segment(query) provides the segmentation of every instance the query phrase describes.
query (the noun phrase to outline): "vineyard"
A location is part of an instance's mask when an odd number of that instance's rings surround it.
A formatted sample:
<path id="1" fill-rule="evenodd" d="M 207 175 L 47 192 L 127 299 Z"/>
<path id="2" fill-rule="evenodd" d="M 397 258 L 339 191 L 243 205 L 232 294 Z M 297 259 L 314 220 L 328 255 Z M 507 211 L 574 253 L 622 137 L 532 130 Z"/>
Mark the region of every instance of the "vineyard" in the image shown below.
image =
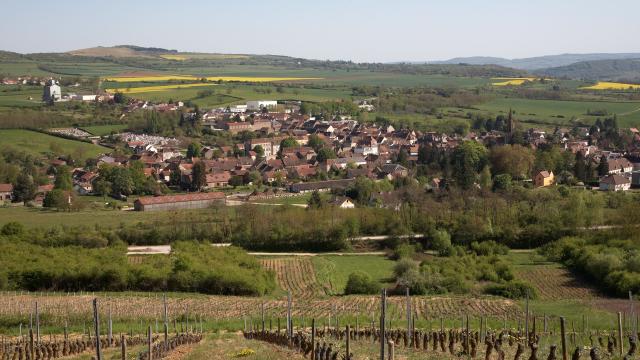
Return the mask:
<path id="1" fill-rule="evenodd" d="M 11 293 L 4 293 L 0 298 L 0 319 L 9 319 L 15 328 L 6 330 L 16 332 L 20 324 L 27 324 L 37 301 L 43 323 L 54 328 L 59 328 L 65 323 L 79 328 L 92 317 L 90 306 L 94 294 L 50 294 L 42 295 Z M 167 297 L 167 308 L 169 313 L 181 318 L 193 317 L 204 318 L 210 321 L 227 322 L 259 314 L 263 307 L 266 314 L 273 319 L 286 316 L 287 299 L 265 299 L 246 297 L 216 296 L 184 296 L 177 294 Z M 472 299 L 461 297 L 417 297 L 412 297 L 412 310 L 417 318 L 422 319 L 444 317 L 457 317 L 463 314 L 515 319 L 520 313 L 519 305 L 510 300 L 487 298 Z M 377 311 L 378 299 L 374 296 L 347 296 L 322 299 L 299 299 L 293 296 L 292 307 L 292 316 L 309 319 L 313 317 L 317 318 L 371 316 Z M 143 296 L 119 294 L 100 294 L 103 309 L 109 309 L 114 319 L 123 322 L 140 319 L 153 322 L 163 312 L 163 302 L 161 293 Z M 390 297 L 389 302 L 389 319 L 400 319 L 405 312 L 405 300 L 400 297 Z"/>
<path id="2" fill-rule="evenodd" d="M 279 287 L 286 291 L 290 291 L 294 297 L 302 299 L 311 299 L 315 297 L 327 294 L 325 288 L 317 279 L 313 263 L 309 257 L 300 258 L 302 257 L 294 258 L 270 258 L 261 260 L 261 264 L 267 269 L 273 271 L 276 275 L 276 279 Z"/>
<path id="3" fill-rule="evenodd" d="M 597 298 L 601 296 L 596 290 L 585 282 L 578 278 L 567 269 L 556 265 L 540 265 L 536 266 L 532 266 L 517 272 L 518 277 L 530 283 L 536 290 L 540 300 L 583 299 L 590 299 Z"/>
<path id="4" fill-rule="evenodd" d="M 400 359 L 453 358 L 465 355 L 475 358 L 519 359 L 526 356 L 531 360 L 559 358 L 563 351 L 573 355 L 575 360 L 593 350 L 605 358 L 616 358 L 624 351 L 631 359 L 636 351 L 635 334 L 637 326 L 634 304 L 626 300 L 626 313 L 619 313 L 615 327 L 615 314 L 607 314 L 612 325 L 604 328 L 589 324 L 589 319 L 583 315 L 582 322 L 567 320 L 559 314 L 535 314 L 529 311 L 530 306 L 495 298 L 400 296 L 364 296 L 330 297 L 323 299 L 298 298 L 268 299 L 242 297 L 171 294 L 167 297 L 161 294 L 49 294 L 3 293 L 0 298 L 1 333 L 12 335 L 3 341 L 1 359 L 41 360 L 86 355 L 104 350 L 109 359 L 119 359 L 119 348 L 129 348 L 129 353 L 139 360 L 148 359 L 150 351 L 157 358 L 221 358 L 251 356 L 257 348 L 268 354 L 258 359 L 298 358 L 319 359 L 376 359 L 383 341 L 387 355 L 394 352 Z M 242 330 L 245 340 L 230 336 L 223 340 L 218 337 L 226 331 Z M 558 344 L 563 337 L 566 345 L 562 351 Z M 301 266 L 304 262 L 291 262 L 287 266 Z M 232 344 L 233 354 L 224 344 Z"/>

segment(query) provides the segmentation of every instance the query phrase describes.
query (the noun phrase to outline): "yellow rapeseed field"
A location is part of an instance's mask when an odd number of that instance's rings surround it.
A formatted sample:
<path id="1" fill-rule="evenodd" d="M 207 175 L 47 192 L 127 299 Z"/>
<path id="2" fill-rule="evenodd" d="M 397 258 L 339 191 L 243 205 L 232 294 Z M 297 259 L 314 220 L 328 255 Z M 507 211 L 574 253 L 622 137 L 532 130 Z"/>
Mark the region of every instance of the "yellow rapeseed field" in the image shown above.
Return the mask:
<path id="1" fill-rule="evenodd" d="M 530 77 L 526 78 L 494 78 L 494 80 L 506 80 L 500 82 L 492 83 L 492 85 L 497 86 L 518 86 L 523 84 L 527 81 L 533 81 L 537 79 L 535 78 Z"/>
<path id="2" fill-rule="evenodd" d="M 152 92 L 165 91 L 175 89 L 196 87 L 213 86 L 218 85 L 213 83 L 192 83 L 190 84 L 178 84 L 164 85 L 141 87 L 124 88 L 112 89 L 106 89 L 107 93 L 112 93 L 120 92 L 126 94 L 132 94 Z"/>
<path id="3" fill-rule="evenodd" d="M 160 57 L 165 59 L 170 60 L 182 61 L 187 60 L 187 57 L 179 55 L 176 55 L 167 54 L 163 55 L 160 55 Z"/>
<path id="4" fill-rule="evenodd" d="M 581 89 L 594 90 L 617 90 L 640 89 L 640 84 L 631 84 L 611 82 L 598 82 L 597 84 L 590 86 L 586 87 L 582 87 Z"/>
<path id="5" fill-rule="evenodd" d="M 312 80 L 318 80 L 323 78 L 301 77 L 255 77 L 233 76 L 209 76 L 205 78 L 209 81 L 224 81 L 247 82 L 266 82 L 289 81 Z M 153 75 L 149 76 L 144 76 L 122 77 L 115 76 L 111 77 L 106 77 L 102 80 L 117 82 L 144 82 L 161 81 L 182 80 L 191 81 L 200 80 L 201 78 L 193 76 L 173 75 Z"/>
<path id="6" fill-rule="evenodd" d="M 126 76 L 118 77 L 119 76 L 107 77 L 103 78 L 104 81 L 121 82 L 144 82 L 159 81 L 182 80 L 188 81 L 197 80 L 194 76 L 170 75 L 150 75 L 148 76 L 134 76 L 130 77 Z"/>

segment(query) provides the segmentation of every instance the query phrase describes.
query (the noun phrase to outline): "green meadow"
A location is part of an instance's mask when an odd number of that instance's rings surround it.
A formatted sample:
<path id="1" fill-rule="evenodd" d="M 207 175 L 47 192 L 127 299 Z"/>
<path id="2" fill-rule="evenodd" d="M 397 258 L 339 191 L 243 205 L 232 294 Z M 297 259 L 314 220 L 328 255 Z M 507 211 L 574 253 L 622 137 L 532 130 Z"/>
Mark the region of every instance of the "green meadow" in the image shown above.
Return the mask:
<path id="1" fill-rule="evenodd" d="M 41 157 L 52 150 L 52 148 L 60 148 L 63 152 L 71 154 L 75 153 L 81 158 L 95 157 L 103 153 L 107 153 L 112 151 L 108 148 L 85 142 L 70 140 L 33 131 L 18 129 L 2 129 L 0 133 L 1 142 L 0 147 L 9 147 L 29 153 L 37 157 Z"/>

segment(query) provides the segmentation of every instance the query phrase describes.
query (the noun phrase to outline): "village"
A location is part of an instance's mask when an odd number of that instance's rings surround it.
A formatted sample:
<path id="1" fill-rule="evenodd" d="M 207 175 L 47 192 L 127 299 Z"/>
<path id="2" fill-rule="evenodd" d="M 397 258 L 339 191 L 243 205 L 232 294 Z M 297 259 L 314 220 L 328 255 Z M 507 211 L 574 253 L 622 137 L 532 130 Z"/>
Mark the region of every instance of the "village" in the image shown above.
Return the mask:
<path id="1" fill-rule="evenodd" d="M 466 134 L 423 132 L 381 124 L 360 122 L 350 116 L 336 115 L 315 116 L 301 113 L 299 101 L 280 102 L 273 100 L 250 101 L 245 104 L 212 109 L 205 112 L 189 112 L 182 102 L 157 104 L 129 98 L 124 115 L 137 111 L 181 112 L 180 116 L 213 133 L 228 133 L 237 143 L 230 145 L 187 143 L 174 138 L 128 132 L 109 135 L 110 147 L 117 143 L 126 148 L 127 153 L 106 153 L 92 160 L 90 166 L 72 166 L 71 173 L 74 192 L 79 195 L 110 195 L 117 199 L 125 199 L 132 191 L 121 192 L 114 188 L 106 190 L 99 172 L 102 166 L 125 168 L 139 162 L 146 180 L 164 186 L 164 192 L 157 187 L 135 201 L 134 209 L 140 211 L 164 209 L 203 208 L 231 196 L 236 201 L 250 202 L 312 192 L 326 192 L 332 195 L 332 203 L 343 208 L 354 208 L 354 200 L 344 196 L 346 191 L 359 177 L 391 183 L 420 179 L 429 191 L 443 191 L 449 184 L 443 173 L 417 174 L 416 165 L 433 161 L 433 155 L 452 154 L 462 143 L 470 141 L 493 147 L 513 143 L 516 136 L 522 137 L 517 141 L 532 150 L 553 145 L 583 160 L 586 167 L 599 176 L 599 184 L 590 186 L 580 177 L 555 174 L 552 169 L 535 169 L 516 180 L 533 187 L 543 187 L 561 184 L 611 191 L 628 191 L 633 186 L 640 186 L 640 151 L 622 153 L 599 147 L 589 132 L 600 132 L 601 128 L 557 128 L 552 132 L 532 128 L 523 130 L 510 111 L 503 128 L 489 131 L 471 131 Z M 103 143 L 107 140 L 77 128 L 57 128 L 49 130 L 49 134 Z M 84 99 L 62 94 L 55 80 L 44 81 L 43 101 L 80 100 Z M 35 198 L 21 203 L 42 206 L 53 184 L 38 185 Z M 0 184 L 0 201 L 8 203 L 15 199 L 13 184 Z M 636 128 L 615 130 L 631 133 L 634 147 L 640 146 L 640 134 Z M 372 111 L 374 106 L 364 100 L 356 104 L 363 111 Z M 68 165 L 63 157 L 49 161 L 52 167 Z M 384 202 L 385 196 L 381 193 L 376 195 L 376 206 L 393 206 Z M 99 95 L 94 95 L 89 101 L 99 101 Z M 51 184 L 56 177 L 50 174 Z"/>

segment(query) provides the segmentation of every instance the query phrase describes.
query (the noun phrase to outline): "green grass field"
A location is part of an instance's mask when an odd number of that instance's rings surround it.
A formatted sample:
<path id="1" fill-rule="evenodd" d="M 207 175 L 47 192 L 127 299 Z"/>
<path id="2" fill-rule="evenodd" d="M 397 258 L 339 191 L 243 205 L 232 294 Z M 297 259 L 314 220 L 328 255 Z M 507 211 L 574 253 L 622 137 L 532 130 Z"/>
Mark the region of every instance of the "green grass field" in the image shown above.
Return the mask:
<path id="1" fill-rule="evenodd" d="M 37 132 L 27 130 L 15 129 L 0 130 L 1 147 L 10 147 L 38 156 L 42 156 L 51 151 L 52 145 L 59 147 L 66 153 L 70 154 L 75 153 L 81 158 L 95 157 L 100 154 L 112 151 L 108 148 L 88 143 L 66 139 Z"/>
<path id="2" fill-rule="evenodd" d="M 539 121 L 553 125 L 568 125 L 572 119 L 576 119 L 588 124 L 594 123 L 597 117 L 587 115 L 587 110 L 593 110 L 606 109 L 610 115 L 617 114 L 619 126 L 623 127 L 640 126 L 640 102 L 610 102 L 588 101 L 569 101 L 537 100 L 510 98 L 498 98 L 489 102 L 476 106 L 479 109 L 487 111 L 496 115 L 501 114 L 506 114 L 510 108 L 516 111 L 517 118 L 521 121 L 526 121 L 530 120 Z"/>
<path id="3" fill-rule="evenodd" d="M 326 256 L 317 256 L 312 259 L 316 271 L 316 275 L 320 283 L 329 285 L 333 292 L 337 295 L 343 294 L 349 275 L 356 271 L 362 271 L 368 274 L 375 280 L 383 284 L 389 283 L 392 276 L 392 270 L 395 262 L 383 256 L 372 255 L 368 256 L 354 255 L 341 255 L 336 256 L 332 255 Z"/>
<path id="4" fill-rule="evenodd" d="M 11 221 L 16 221 L 21 223 L 28 228 L 42 227 L 47 228 L 61 225 L 76 226 L 93 226 L 98 225 L 104 227 L 114 227 L 118 226 L 122 223 L 129 224 L 139 221 L 144 221 L 161 218 L 163 213 L 136 212 L 132 211 L 104 210 L 105 211 L 88 210 L 77 212 L 60 212 L 52 210 L 38 208 L 18 207 L 0 207 L 0 224 L 4 224 Z M 96 196 L 95 201 L 100 200 Z"/>
<path id="5" fill-rule="evenodd" d="M 181 88 L 132 94 L 129 96 L 151 101 L 162 102 L 171 100 L 176 101 L 185 101 L 189 100 L 201 107 L 211 107 L 231 104 L 244 103 L 248 100 L 273 99 L 280 100 L 298 100 L 316 102 L 327 101 L 339 99 L 351 99 L 351 90 L 343 86 L 333 88 L 289 87 L 285 85 L 279 87 L 275 85 L 263 85 L 224 84 L 213 87 L 204 85 L 201 87 Z M 102 86 L 106 88 L 127 88 L 127 83 L 118 84 L 111 82 Z M 133 83 L 131 88 L 159 85 L 164 85 L 168 83 Z M 211 95 L 199 96 L 203 90 L 209 90 L 213 92 Z"/>
<path id="6" fill-rule="evenodd" d="M 114 125 L 100 125 L 94 126 L 82 127 L 82 129 L 94 135 L 99 136 L 103 136 L 108 135 L 114 132 L 116 133 L 124 131 L 128 126 L 124 124 L 116 124 Z"/>
<path id="7" fill-rule="evenodd" d="M 38 86 L 15 86 L 0 86 L 0 107 L 38 107 L 42 105 L 41 99 L 42 95 L 42 88 Z M 33 98 L 30 101 L 29 98 Z"/>

